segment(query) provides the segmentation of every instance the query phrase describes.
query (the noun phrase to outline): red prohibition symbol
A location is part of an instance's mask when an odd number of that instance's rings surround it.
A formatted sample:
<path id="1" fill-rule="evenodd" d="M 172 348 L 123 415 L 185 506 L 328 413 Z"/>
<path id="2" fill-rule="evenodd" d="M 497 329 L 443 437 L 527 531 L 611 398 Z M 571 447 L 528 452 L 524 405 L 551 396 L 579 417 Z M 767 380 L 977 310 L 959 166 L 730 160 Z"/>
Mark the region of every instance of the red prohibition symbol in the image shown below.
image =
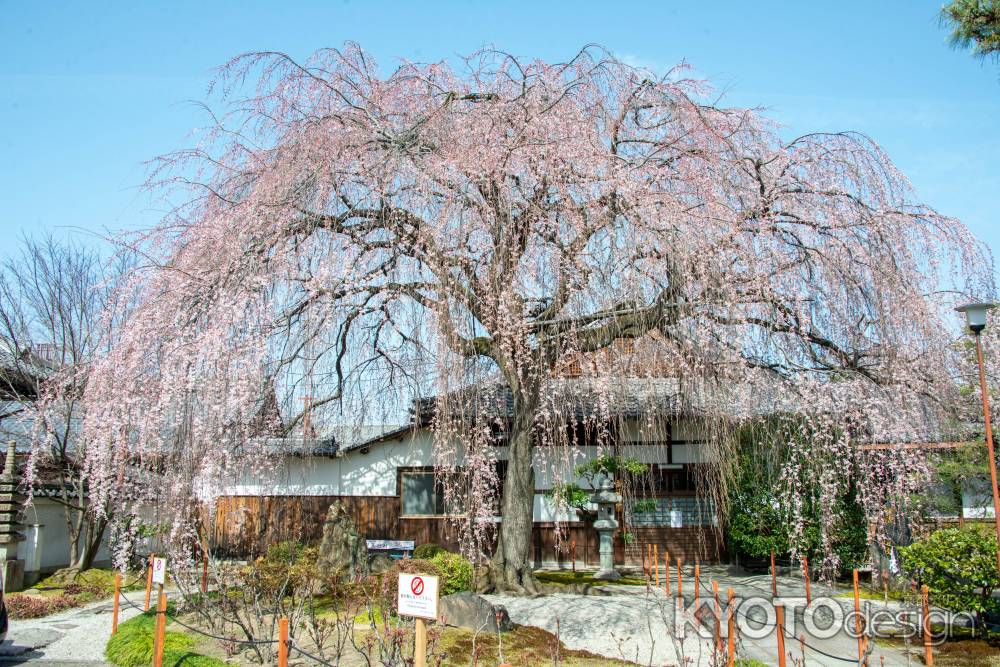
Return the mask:
<path id="1" fill-rule="evenodd" d="M 421 595 L 424 590 L 424 583 L 421 577 L 414 577 L 411 581 L 411 590 L 414 595 Z"/>

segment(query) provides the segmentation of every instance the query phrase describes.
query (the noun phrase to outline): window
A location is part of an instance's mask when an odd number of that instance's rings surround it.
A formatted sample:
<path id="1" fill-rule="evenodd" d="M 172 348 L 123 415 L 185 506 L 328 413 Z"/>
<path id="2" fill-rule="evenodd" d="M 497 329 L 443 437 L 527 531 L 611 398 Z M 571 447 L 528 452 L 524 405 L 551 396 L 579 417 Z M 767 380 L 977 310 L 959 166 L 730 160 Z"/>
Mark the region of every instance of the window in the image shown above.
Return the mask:
<path id="1" fill-rule="evenodd" d="M 437 482 L 433 471 L 423 471 L 419 472 L 401 472 L 402 516 L 431 516 L 444 514 L 444 495 L 443 490 Z"/>

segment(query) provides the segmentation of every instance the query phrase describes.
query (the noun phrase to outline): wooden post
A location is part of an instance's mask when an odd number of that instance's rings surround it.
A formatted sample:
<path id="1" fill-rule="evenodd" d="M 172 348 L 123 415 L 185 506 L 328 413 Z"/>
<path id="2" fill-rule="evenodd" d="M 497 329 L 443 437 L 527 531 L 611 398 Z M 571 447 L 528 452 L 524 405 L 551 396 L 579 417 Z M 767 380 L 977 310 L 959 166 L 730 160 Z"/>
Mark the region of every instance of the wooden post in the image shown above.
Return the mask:
<path id="1" fill-rule="evenodd" d="M 164 652 L 164 640 L 166 620 L 167 601 L 163 584 L 158 584 L 158 602 L 157 607 L 156 630 L 154 638 L 154 645 L 155 649 L 153 667 L 162 667 Z"/>
<path id="2" fill-rule="evenodd" d="M 664 556 L 665 574 L 664 578 L 665 588 L 665 595 L 669 597 L 671 593 L 670 584 L 671 580 L 670 569 L 670 565 L 669 550 L 665 548 Z"/>
<path id="3" fill-rule="evenodd" d="M 803 555 L 802 563 L 807 605 L 811 603 L 811 586 L 808 557 Z"/>
<path id="4" fill-rule="evenodd" d="M 727 639 L 728 649 L 728 658 L 727 663 L 728 667 L 735 667 L 735 631 L 733 603 L 734 599 L 734 590 L 731 588 L 727 588 L 727 597 L 728 635 Z"/>
<path id="5" fill-rule="evenodd" d="M 426 667 L 426 659 L 427 641 L 425 620 L 416 617 L 415 622 L 415 638 L 414 661 L 414 667 Z"/>
<path id="6" fill-rule="evenodd" d="M 121 571 L 116 571 L 115 576 L 114 601 L 113 604 L 112 635 L 116 634 L 118 625 L 120 604 L 121 575 Z"/>
<path id="7" fill-rule="evenodd" d="M 784 637 L 784 612 L 783 603 L 777 600 L 774 604 L 776 615 L 776 631 L 778 658 L 778 663 L 779 667 L 786 667 L 786 655 Z"/>
<path id="8" fill-rule="evenodd" d="M 721 630 L 722 618 L 719 596 L 718 582 L 712 579 L 712 586 L 714 597 L 715 629 L 716 649 L 716 663 L 720 662 L 723 650 Z"/>
<path id="9" fill-rule="evenodd" d="M 289 650 L 288 642 L 289 628 L 289 621 L 287 617 L 283 617 L 279 619 L 278 632 L 278 667 L 287 667 Z"/>
<path id="10" fill-rule="evenodd" d="M 858 569 L 853 569 L 853 594 L 854 598 L 855 628 L 858 635 L 858 655 L 859 665 L 863 664 L 864 656 L 864 643 L 862 633 L 862 625 L 860 607 L 859 582 Z"/>
<path id="11" fill-rule="evenodd" d="M 658 545 L 654 544 L 653 547 L 653 556 L 651 561 L 654 572 L 654 586 L 658 589 L 660 584 L 658 563 L 659 561 Z"/>
<path id="12" fill-rule="evenodd" d="M 577 553 L 577 544 L 574 538 L 571 542 L 571 548 L 572 570 L 575 574 L 576 571 Z"/>
<path id="13" fill-rule="evenodd" d="M 777 597 L 776 567 L 775 558 L 775 554 L 773 550 L 770 553 L 771 576 L 772 582 L 772 597 Z"/>
<path id="14" fill-rule="evenodd" d="M 921 588 L 923 628 L 924 650 L 924 660 L 926 665 L 932 666 L 934 663 L 929 611 L 929 590 L 927 585 L 923 585 Z"/>
<path id="15" fill-rule="evenodd" d="M 676 558 L 677 576 L 677 594 L 679 598 L 683 599 L 682 577 L 681 562 L 682 562 L 680 557 Z"/>
<path id="16" fill-rule="evenodd" d="M 203 554 L 203 563 L 201 581 L 201 590 L 202 594 L 207 593 L 208 569 L 208 558 L 207 554 Z"/>
<path id="17" fill-rule="evenodd" d="M 695 568 L 694 573 L 694 600 L 697 605 L 699 597 L 700 581 L 700 563 L 696 560 Z"/>
<path id="18" fill-rule="evenodd" d="M 147 568 L 147 572 L 145 596 L 144 612 L 149 610 L 150 606 L 150 601 L 152 586 L 153 560 L 155 556 L 155 552 L 149 556 Z"/>

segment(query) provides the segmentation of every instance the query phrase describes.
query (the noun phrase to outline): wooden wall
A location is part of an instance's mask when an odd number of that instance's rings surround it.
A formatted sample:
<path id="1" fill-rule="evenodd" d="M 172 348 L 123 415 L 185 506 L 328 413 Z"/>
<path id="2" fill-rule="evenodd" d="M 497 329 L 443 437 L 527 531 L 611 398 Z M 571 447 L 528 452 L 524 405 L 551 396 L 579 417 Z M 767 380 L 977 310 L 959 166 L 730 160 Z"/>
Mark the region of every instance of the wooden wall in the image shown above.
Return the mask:
<path id="1" fill-rule="evenodd" d="M 458 537 L 454 528 L 443 518 L 401 518 L 399 497 L 317 496 L 241 496 L 220 498 L 217 502 L 212 529 L 213 547 L 220 555 L 245 558 L 263 553 L 270 544 L 286 540 L 306 542 L 319 540 L 328 507 L 334 501 L 344 502 L 361 534 L 368 539 L 389 539 L 414 540 L 416 544 L 435 543 L 458 551 Z M 616 563 L 639 566 L 646 543 L 657 543 L 660 555 L 668 548 L 673 558 L 680 557 L 689 563 L 696 558 L 704 562 L 718 561 L 721 556 L 715 531 L 710 528 L 687 527 L 679 528 L 639 526 L 634 529 L 636 540 L 628 545 L 616 538 Z M 589 522 L 563 524 L 561 538 L 557 544 L 555 524 L 538 522 L 533 526 L 532 557 L 536 564 L 570 561 L 570 544 L 576 540 L 578 562 L 596 566 L 599 562 L 598 535 Z"/>

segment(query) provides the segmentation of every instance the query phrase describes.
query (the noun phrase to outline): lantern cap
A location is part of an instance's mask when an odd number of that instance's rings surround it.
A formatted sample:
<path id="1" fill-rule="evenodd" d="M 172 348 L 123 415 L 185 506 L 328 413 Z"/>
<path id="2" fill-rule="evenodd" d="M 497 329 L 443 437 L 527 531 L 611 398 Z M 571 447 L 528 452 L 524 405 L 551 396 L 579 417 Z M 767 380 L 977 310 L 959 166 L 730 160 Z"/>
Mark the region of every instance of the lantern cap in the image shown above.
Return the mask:
<path id="1" fill-rule="evenodd" d="M 979 302 L 961 305 L 954 309 L 957 311 L 965 314 L 968 328 L 974 333 L 978 334 L 985 329 L 987 321 L 987 315 L 989 311 L 997 307 L 997 303 L 987 302 Z"/>

